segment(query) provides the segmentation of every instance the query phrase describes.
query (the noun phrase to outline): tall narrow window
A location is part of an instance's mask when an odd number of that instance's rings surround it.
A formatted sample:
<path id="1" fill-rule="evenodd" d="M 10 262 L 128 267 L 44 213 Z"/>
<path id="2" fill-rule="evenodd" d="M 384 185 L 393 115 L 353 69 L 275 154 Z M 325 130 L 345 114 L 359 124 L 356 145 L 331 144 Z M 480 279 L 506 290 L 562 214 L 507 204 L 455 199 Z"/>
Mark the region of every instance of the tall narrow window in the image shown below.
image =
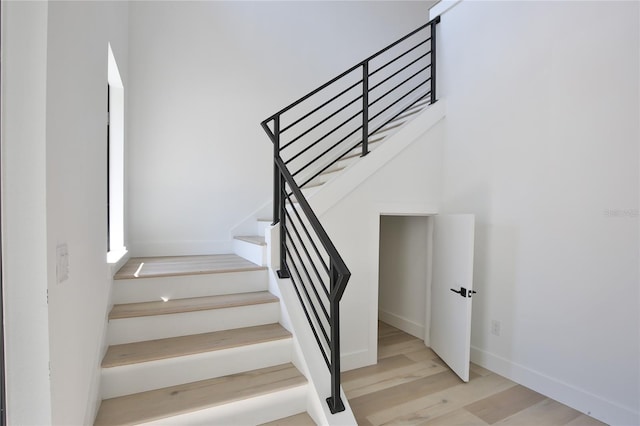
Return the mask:
<path id="1" fill-rule="evenodd" d="M 107 223 L 108 240 L 107 245 L 107 263 L 115 263 L 127 252 L 124 243 L 124 89 L 116 61 L 109 43 L 108 50 L 108 62 L 107 113 L 108 117 L 107 132 Z"/>

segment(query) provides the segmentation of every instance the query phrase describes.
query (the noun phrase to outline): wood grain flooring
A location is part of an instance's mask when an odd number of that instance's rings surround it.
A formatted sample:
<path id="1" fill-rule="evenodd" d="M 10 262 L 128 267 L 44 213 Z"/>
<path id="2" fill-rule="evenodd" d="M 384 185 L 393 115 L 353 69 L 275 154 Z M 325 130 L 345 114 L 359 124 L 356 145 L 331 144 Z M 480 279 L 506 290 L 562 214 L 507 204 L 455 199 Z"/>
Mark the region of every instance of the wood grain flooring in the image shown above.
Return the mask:
<path id="1" fill-rule="evenodd" d="M 219 255 L 184 256 L 170 257 L 153 257 L 131 258 L 114 276 L 115 280 L 143 278 L 220 273 L 259 270 L 266 269 L 265 267 L 257 265 L 233 254 L 223 254 Z"/>
<path id="2" fill-rule="evenodd" d="M 214 351 L 290 338 L 291 334 L 278 323 L 226 330 L 200 334 L 115 345 L 110 346 L 102 362 L 102 367 L 107 368 L 175 357 Z"/>
<path id="3" fill-rule="evenodd" d="M 143 302 L 114 305 L 109 315 L 109 320 L 146 316 L 171 314 L 215 309 L 219 309 L 268 303 L 276 303 L 280 300 L 275 296 L 267 291 L 260 292 L 238 293 L 234 294 L 178 299 L 165 301 Z"/>
<path id="4" fill-rule="evenodd" d="M 496 425 L 549 426 L 595 426 L 604 424 L 579 412 L 474 364 L 470 368 L 470 382 L 463 383 L 431 349 L 425 347 L 422 341 L 384 323 L 379 323 L 378 364 L 343 373 L 342 384 L 357 421 L 359 425 L 411 425 L 434 426 L 475 425 L 479 426 Z"/>
<path id="5" fill-rule="evenodd" d="M 262 426 L 315 426 L 316 424 L 310 416 L 306 412 L 280 419 L 274 421 L 262 424 Z"/>
<path id="6" fill-rule="evenodd" d="M 94 425 L 130 425 L 159 420 L 167 417 L 190 412 L 276 391 L 304 385 L 307 381 L 291 363 L 212 379 L 154 390 L 126 396 L 103 400 Z"/>

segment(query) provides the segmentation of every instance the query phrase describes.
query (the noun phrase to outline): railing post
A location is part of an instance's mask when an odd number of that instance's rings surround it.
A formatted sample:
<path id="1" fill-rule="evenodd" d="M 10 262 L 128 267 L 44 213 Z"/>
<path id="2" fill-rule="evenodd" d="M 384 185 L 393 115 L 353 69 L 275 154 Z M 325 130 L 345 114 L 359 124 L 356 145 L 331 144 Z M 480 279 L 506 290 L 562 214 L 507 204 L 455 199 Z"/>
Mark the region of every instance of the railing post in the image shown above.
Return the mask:
<path id="1" fill-rule="evenodd" d="M 340 380 L 340 332 L 339 309 L 339 298 L 330 297 L 330 340 L 331 338 L 330 347 L 331 352 L 330 357 L 331 391 L 331 397 L 326 399 L 332 414 L 346 410 L 341 399 L 340 389 L 341 385 Z M 337 286 L 338 274 L 332 261 L 330 265 L 330 289 L 332 295 L 333 289 Z"/>
<path id="2" fill-rule="evenodd" d="M 274 161 L 273 165 L 274 169 L 273 192 L 273 219 L 272 226 L 278 224 L 280 220 L 280 214 L 281 174 L 278 166 L 275 160 L 278 158 L 280 149 L 280 118 L 278 114 L 273 120 L 273 133 L 274 137 L 273 141 L 274 151 L 273 159 Z"/>
<path id="3" fill-rule="evenodd" d="M 280 239 L 279 243 L 280 251 L 280 265 L 277 273 L 280 278 L 290 278 L 286 266 L 286 250 L 285 246 L 286 240 L 286 225 L 284 208 L 285 204 L 285 182 L 276 160 L 279 156 L 280 146 L 280 115 L 274 116 L 274 127 L 273 131 L 274 137 L 274 181 L 273 204 L 273 225 L 280 223 Z"/>
<path id="4" fill-rule="evenodd" d="M 284 175 L 280 174 L 280 186 L 281 190 L 280 199 L 280 214 L 279 212 L 280 220 L 280 262 L 279 269 L 277 272 L 278 278 L 291 278 L 286 263 L 287 256 L 286 247 L 286 239 L 287 235 L 285 207 L 286 197 L 286 189 Z"/>
<path id="5" fill-rule="evenodd" d="M 431 78 L 430 82 L 431 100 L 431 105 L 437 101 L 436 88 L 436 44 L 437 46 L 436 37 L 436 29 L 437 25 L 440 21 L 439 17 L 432 21 L 430 26 L 431 34 L 431 39 L 430 43 L 431 47 Z"/>
<path id="6" fill-rule="evenodd" d="M 362 156 L 366 156 L 369 152 L 368 147 L 368 137 L 369 129 L 368 131 L 369 117 L 369 101 L 368 97 L 369 93 L 369 64 L 367 60 L 363 64 L 363 111 L 362 138 Z"/>

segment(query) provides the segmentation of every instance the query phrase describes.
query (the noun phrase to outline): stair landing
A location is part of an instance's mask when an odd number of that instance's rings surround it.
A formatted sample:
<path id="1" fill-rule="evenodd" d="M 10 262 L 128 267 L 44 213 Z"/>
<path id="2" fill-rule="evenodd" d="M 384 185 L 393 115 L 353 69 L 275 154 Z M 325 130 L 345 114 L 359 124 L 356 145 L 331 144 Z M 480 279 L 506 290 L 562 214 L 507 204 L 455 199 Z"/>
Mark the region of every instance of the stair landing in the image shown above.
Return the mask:
<path id="1" fill-rule="evenodd" d="M 132 258 L 115 274 L 114 279 L 118 280 L 127 279 L 177 276 L 186 275 L 195 275 L 234 272 L 258 270 L 266 269 L 265 267 L 257 265 L 239 256 L 232 254 L 221 254 L 218 255 L 176 256 L 168 257 L 146 257 Z"/>

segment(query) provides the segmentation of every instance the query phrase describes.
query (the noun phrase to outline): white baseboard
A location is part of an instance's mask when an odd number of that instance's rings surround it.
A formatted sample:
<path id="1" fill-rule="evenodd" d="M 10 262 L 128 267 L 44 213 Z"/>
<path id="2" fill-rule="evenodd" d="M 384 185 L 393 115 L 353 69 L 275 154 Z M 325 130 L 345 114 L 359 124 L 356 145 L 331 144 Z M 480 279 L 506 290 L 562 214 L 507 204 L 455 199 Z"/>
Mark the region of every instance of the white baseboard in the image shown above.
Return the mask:
<path id="1" fill-rule="evenodd" d="M 342 353 L 341 358 L 341 371 L 343 372 L 370 365 L 375 364 L 375 361 L 371 363 L 371 358 L 369 350 L 363 350 L 347 353 Z"/>
<path id="2" fill-rule="evenodd" d="M 551 398 L 599 420 L 612 425 L 640 425 L 640 413 L 576 387 L 496 355 L 472 346 L 471 351 L 471 361 L 498 374 Z"/>
<path id="3" fill-rule="evenodd" d="M 233 253 L 232 239 L 226 240 L 170 241 L 135 241 L 131 243 L 131 257 L 169 256 L 190 255 L 223 254 Z"/>
<path id="4" fill-rule="evenodd" d="M 378 310 L 378 316 L 379 320 L 399 329 L 421 340 L 424 340 L 425 332 L 424 326 L 399 315 L 383 310 Z"/>

